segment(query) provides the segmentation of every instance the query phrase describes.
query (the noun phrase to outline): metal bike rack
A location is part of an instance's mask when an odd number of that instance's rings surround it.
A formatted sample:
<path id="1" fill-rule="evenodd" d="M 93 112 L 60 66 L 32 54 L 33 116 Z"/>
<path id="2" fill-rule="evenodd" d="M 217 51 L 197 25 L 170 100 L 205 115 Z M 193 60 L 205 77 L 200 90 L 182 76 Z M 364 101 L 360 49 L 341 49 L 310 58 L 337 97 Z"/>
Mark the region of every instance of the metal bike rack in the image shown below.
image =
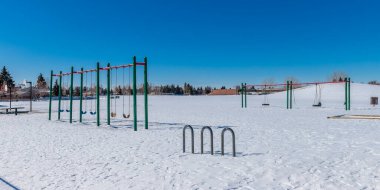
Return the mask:
<path id="1" fill-rule="evenodd" d="M 223 130 L 221 136 L 221 147 L 222 155 L 224 155 L 224 135 L 226 131 L 230 131 L 232 135 L 232 142 L 233 140 L 232 145 L 233 153 L 233 157 L 236 157 L 236 153 L 235 140 L 235 135 L 234 131 L 230 128 L 226 128 L 224 129 Z"/>
<path id="2" fill-rule="evenodd" d="M 201 154 L 203 154 L 204 150 L 204 146 L 203 148 L 204 142 L 203 144 L 204 140 L 204 137 L 203 139 L 204 135 L 202 134 L 204 134 L 204 130 L 208 129 L 206 130 L 208 130 L 210 134 L 211 154 L 212 155 L 214 154 L 214 150 L 213 137 L 213 132 L 211 128 L 212 127 L 206 126 L 202 128 L 201 133 Z"/>
<path id="3" fill-rule="evenodd" d="M 183 129 L 183 152 L 185 152 L 186 147 L 185 149 L 186 135 L 186 129 L 190 129 L 191 130 L 191 134 L 192 148 L 192 152 L 194 155 L 194 131 L 192 126 L 188 125 L 186 125 Z"/>

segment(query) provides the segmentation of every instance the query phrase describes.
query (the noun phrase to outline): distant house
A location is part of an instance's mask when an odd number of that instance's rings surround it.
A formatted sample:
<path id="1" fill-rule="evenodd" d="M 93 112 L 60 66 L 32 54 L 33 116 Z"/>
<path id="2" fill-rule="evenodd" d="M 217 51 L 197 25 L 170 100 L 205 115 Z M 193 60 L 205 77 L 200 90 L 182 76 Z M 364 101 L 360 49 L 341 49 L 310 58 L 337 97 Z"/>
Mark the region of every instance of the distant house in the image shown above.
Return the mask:
<path id="1" fill-rule="evenodd" d="M 234 89 L 215 89 L 217 90 L 213 90 L 209 95 L 238 95 L 238 90 Z"/>
<path id="2" fill-rule="evenodd" d="M 0 86 L 0 92 L 3 91 L 5 91 L 5 84 L 1 85 Z"/>

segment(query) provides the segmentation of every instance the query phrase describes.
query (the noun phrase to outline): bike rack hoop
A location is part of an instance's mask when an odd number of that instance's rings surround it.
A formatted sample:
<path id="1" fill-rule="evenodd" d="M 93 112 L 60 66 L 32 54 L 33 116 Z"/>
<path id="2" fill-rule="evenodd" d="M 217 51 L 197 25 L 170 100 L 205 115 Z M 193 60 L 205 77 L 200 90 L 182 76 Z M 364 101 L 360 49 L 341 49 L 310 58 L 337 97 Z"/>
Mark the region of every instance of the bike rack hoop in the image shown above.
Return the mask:
<path id="1" fill-rule="evenodd" d="M 194 153 L 194 130 L 192 126 L 188 125 L 186 125 L 183 129 L 183 152 L 185 152 L 186 146 L 186 129 L 190 129 L 191 133 L 192 150 L 193 155 Z"/>
<path id="2" fill-rule="evenodd" d="M 224 154 L 224 136 L 226 131 L 230 131 L 232 136 L 232 145 L 233 157 L 236 157 L 236 152 L 235 139 L 235 135 L 234 131 L 230 128 L 224 128 L 221 135 L 221 143 L 222 157 Z"/>
<path id="3" fill-rule="evenodd" d="M 202 128 L 201 131 L 201 154 L 205 153 L 204 152 L 204 145 L 203 147 L 204 143 L 203 144 L 204 140 L 204 131 L 207 129 L 209 131 L 210 135 L 210 145 L 211 155 L 215 154 L 214 153 L 214 149 L 213 136 L 213 132 L 211 128 L 212 127 L 206 126 Z"/>

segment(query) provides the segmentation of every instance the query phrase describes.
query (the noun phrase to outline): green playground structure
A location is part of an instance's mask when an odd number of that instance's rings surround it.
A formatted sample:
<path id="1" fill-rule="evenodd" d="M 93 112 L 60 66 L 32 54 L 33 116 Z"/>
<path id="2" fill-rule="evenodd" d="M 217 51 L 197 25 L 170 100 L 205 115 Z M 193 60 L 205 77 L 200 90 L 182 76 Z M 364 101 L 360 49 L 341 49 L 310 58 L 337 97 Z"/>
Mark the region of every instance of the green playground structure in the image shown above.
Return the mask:
<path id="1" fill-rule="evenodd" d="M 115 101 L 114 105 L 115 107 L 115 112 L 111 112 L 112 103 L 111 102 L 111 92 L 112 94 L 111 86 L 112 76 L 111 74 L 112 70 L 116 70 L 116 88 L 117 86 L 117 69 L 123 69 L 123 85 L 125 81 L 124 72 L 125 68 L 133 69 L 133 79 L 132 92 L 128 93 L 133 95 L 133 123 L 134 131 L 137 131 L 137 66 L 144 66 L 144 83 L 143 87 L 144 95 L 145 123 L 145 129 L 148 129 L 148 75 L 147 68 L 148 62 L 147 57 L 144 58 L 144 62 L 136 62 L 136 56 L 133 56 L 133 64 L 128 64 L 116 66 L 111 66 L 109 62 L 106 67 L 100 67 L 100 63 L 98 62 L 95 69 L 85 70 L 82 68 L 78 71 L 74 71 L 74 67 L 71 67 L 71 71 L 63 74 L 61 70 L 58 75 L 51 71 L 50 84 L 49 113 L 49 121 L 52 117 L 53 83 L 54 77 L 58 77 L 58 120 L 61 120 L 61 112 L 69 112 L 69 122 L 73 123 L 73 109 L 74 79 L 74 75 L 80 75 L 79 118 L 79 122 L 83 122 L 83 115 L 87 113 L 87 96 L 85 103 L 86 110 L 83 112 L 83 103 L 84 91 L 88 92 L 87 79 L 89 73 L 91 76 L 91 84 L 90 91 L 92 96 L 95 89 L 96 96 L 95 101 L 96 108 L 93 109 L 93 103 L 91 99 L 91 110 L 88 114 L 96 115 L 97 126 L 101 126 L 100 117 L 100 71 L 107 71 L 107 79 L 106 83 L 107 89 L 106 95 L 107 109 L 107 125 L 111 125 L 111 117 L 116 117 L 116 96 L 114 97 Z M 62 98 L 63 94 L 62 89 L 62 83 L 70 90 L 65 90 L 65 96 L 69 96 L 69 99 L 64 101 L 64 107 L 62 107 Z M 130 118 L 130 113 L 126 114 L 124 108 L 124 95 L 123 98 L 123 118 Z M 96 82 L 93 89 L 92 74 L 95 73 Z M 86 86 L 84 90 L 84 74 L 86 75 L 85 80 Z M 129 89 L 130 87 L 130 72 L 129 74 Z M 62 80 L 66 76 L 66 83 Z M 125 91 L 125 86 L 123 86 L 123 91 Z M 69 77 L 70 79 L 70 86 L 69 83 Z"/>
<path id="2" fill-rule="evenodd" d="M 269 87 L 276 87 L 274 86 L 281 87 L 285 87 L 286 85 L 286 109 L 293 109 L 293 96 L 294 92 L 293 90 L 297 87 L 304 85 L 315 85 L 316 87 L 316 95 L 314 102 L 313 107 L 321 107 L 321 94 L 320 85 L 324 84 L 328 84 L 345 83 L 345 100 L 344 102 L 345 106 L 345 110 L 351 110 L 351 79 L 349 78 L 345 78 L 344 81 L 330 82 L 319 82 L 297 83 L 293 83 L 293 81 L 288 81 L 284 84 L 261 84 L 247 85 L 247 83 L 241 83 L 241 86 L 239 91 L 241 95 L 241 107 L 243 108 L 247 108 L 247 91 L 248 87 L 246 86 L 255 87 L 263 87 L 264 95 L 264 101 L 263 106 L 269 106 L 269 103 L 267 99 L 267 94 L 266 89 Z"/>

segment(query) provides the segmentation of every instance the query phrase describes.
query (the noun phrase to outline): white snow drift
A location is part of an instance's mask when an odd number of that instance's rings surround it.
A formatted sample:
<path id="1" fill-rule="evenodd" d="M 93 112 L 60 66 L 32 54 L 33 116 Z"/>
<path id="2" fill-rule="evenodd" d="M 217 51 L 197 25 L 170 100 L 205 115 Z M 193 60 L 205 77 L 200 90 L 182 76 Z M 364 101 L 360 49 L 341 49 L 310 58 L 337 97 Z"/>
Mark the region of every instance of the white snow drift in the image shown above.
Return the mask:
<path id="1" fill-rule="evenodd" d="M 139 130 L 135 133 L 131 127 L 132 122 L 121 118 L 121 98 L 118 103 L 118 118 L 112 121 L 112 128 L 105 125 L 96 128 L 94 116 L 86 115 L 84 123 L 68 124 L 68 113 L 62 113 L 63 121 L 56 121 L 56 111 L 52 114 L 54 121 L 47 121 L 48 102 L 36 102 L 34 108 L 44 113 L 35 113 L 17 116 L 11 115 L 0 115 L 0 178 L 21 189 L 261 189 L 380 189 L 380 120 L 328 120 L 327 116 L 343 114 L 380 114 L 378 107 L 372 107 L 369 103 L 370 96 L 380 96 L 380 87 L 361 84 L 352 84 L 352 110 L 348 112 L 344 110 L 344 84 L 334 84 L 322 86 L 322 108 L 313 108 L 314 86 L 295 90 L 295 110 L 285 110 L 285 92 L 268 96 L 271 106 L 262 108 L 263 96 L 249 96 L 247 109 L 240 108 L 240 96 L 151 96 L 149 100 L 150 116 L 150 130 L 143 130 L 143 99 L 139 96 Z M 216 155 L 200 155 L 200 126 L 213 126 Z M 195 125 L 195 134 L 196 154 L 182 153 L 182 127 L 186 124 Z M 230 136 L 227 134 L 226 156 L 220 156 L 220 133 L 223 127 L 230 127 L 236 132 L 238 157 L 232 158 Z M 105 105 L 102 101 L 102 123 L 105 118 Z M 78 120 L 77 101 L 73 119 Z M 18 105 L 28 106 L 28 102 L 17 102 Z M 209 151 L 208 140 L 206 136 L 205 148 Z M 0 182 L 1 189 L 10 187 Z M 56 101 L 53 109 L 57 110 Z"/>

